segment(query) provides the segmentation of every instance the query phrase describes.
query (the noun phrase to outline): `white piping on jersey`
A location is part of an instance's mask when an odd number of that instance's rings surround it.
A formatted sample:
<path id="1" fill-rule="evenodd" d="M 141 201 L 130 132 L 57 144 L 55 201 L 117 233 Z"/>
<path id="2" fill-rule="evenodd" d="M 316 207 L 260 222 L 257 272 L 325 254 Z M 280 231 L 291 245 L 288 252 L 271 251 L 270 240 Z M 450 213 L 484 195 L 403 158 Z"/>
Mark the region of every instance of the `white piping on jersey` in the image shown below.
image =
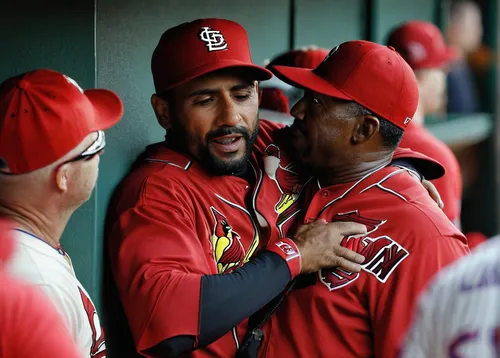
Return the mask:
<path id="1" fill-rule="evenodd" d="M 285 224 L 293 218 L 299 213 L 303 210 L 301 209 L 299 209 L 291 215 L 284 221 L 279 225 L 278 226 L 278 227 L 280 234 L 281 237 L 284 237 L 282 229 Z"/>
<path id="2" fill-rule="evenodd" d="M 396 171 L 389 174 L 378 182 L 371 185 L 361 191 L 360 193 L 362 193 L 370 189 L 375 186 L 384 191 L 391 193 L 395 195 L 406 202 L 407 200 L 400 194 L 392 190 L 387 188 L 382 185 L 381 184 L 388 179 L 393 176 L 401 173 L 402 172 L 408 171 L 405 167 L 401 169 Z"/>
<path id="3" fill-rule="evenodd" d="M 248 210 L 237 204 L 233 203 L 228 200 L 224 198 L 218 194 L 215 193 L 215 196 L 219 198 L 222 201 L 229 205 L 237 208 L 241 210 L 251 217 L 251 216 Z M 252 221 L 253 223 L 253 220 Z M 254 225 L 255 227 L 255 224 Z"/>
<path id="4" fill-rule="evenodd" d="M 148 158 L 144 160 L 148 162 L 160 162 L 165 164 L 174 166 L 182 169 L 187 171 L 191 165 L 193 161 L 189 161 L 185 167 L 183 167 L 172 162 L 164 160 L 158 159 L 152 159 Z"/>
<path id="5" fill-rule="evenodd" d="M 236 349 L 239 349 L 239 343 L 237 335 L 236 327 L 233 327 L 232 331 L 233 335 L 233 338 L 236 344 Z"/>
<path id="6" fill-rule="evenodd" d="M 260 226 L 263 227 L 269 227 L 269 224 L 265 218 L 257 209 L 256 201 L 257 195 L 259 191 L 262 184 L 263 178 L 262 170 L 259 167 L 259 172 L 257 172 L 257 171 L 253 164 L 249 161 L 248 163 L 249 163 L 254 172 L 257 182 L 253 191 L 252 201 L 253 209 L 256 215 L 255 215 Z"/>
<path id="7" fill-rule="evenodd" d="M 403 169 L 410 173 L 414 174 L 417 177 L 423 178 L 423 176 L 418 173 L 418 172 L 406 167 L 398 165 L 394 165 L 397 167 L 401 169 Z"/>
<path id="8" fill-rule="evenodd" d="M 377 168 L 360 179 L 349 188 L 340 196 L 334 199 L 329 202 L 321 209 L 317 215 L 318 216 L 320 216 L 325 209 L 337 201 L 343 198 L 350 192 L 359 184 L 367 178 L 373 174 L 386 167 L 386 165 L 383 165 L 378 168 Z M 319 179 L 318 177 L 317 182 L 319 188 L 322 189 L 320 185 Z"/>

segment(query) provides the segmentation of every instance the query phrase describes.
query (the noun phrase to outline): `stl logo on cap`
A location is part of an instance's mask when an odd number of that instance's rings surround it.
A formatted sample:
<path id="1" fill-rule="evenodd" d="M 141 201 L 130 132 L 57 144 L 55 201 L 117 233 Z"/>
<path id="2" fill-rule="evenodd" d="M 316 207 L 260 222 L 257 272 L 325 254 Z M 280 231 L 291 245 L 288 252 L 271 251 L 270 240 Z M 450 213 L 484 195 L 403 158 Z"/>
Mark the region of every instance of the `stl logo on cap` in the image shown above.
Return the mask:
<path id="1" fill-rule="evenodd" d="M 76 81 L 68 76 L 63 74 L 63 76 L 67 81 L 69 83 L 73 85 L 82 93 L 84 93 L 84 90 L 80 87 Z"/>
<path id="2" fill-rule="evenodd" d="M 202 27 L 199 35 L 201 40 L 205 42 L 207 47 L 210 52 L 215 51 L 219 51 L 227 49 L 228 45 L 220 31 L 211 29 L 210 27 Z"/>

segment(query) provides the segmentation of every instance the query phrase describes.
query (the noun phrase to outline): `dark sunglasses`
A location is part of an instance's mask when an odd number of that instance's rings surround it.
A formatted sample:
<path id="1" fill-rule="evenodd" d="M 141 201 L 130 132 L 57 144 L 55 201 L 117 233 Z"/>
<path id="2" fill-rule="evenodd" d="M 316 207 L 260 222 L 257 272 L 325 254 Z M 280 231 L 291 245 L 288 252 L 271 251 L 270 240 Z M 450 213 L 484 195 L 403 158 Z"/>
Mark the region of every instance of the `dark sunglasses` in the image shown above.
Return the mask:
<path id="1" fill-rule="evenodd" d="M 86 149 L 86 150 L 76 157 L 65 162 L 65 163 L 78 161 L 83 160 L 90 160 L 100 153 L 105 147 L 106 143 L 105 139 L 105 135 L 103 131 L 99 131 L 97 132 L 98 136 L 97 139 L 93 143 L 91 146 Z"/>

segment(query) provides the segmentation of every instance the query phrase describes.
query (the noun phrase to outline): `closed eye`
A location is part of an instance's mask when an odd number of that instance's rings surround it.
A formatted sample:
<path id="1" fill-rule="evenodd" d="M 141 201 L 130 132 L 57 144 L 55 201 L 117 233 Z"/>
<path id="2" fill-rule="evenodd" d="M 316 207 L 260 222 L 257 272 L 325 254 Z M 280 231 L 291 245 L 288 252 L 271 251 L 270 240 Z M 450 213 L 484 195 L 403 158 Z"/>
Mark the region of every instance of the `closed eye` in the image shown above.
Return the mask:
<path id="1" fill-rule="evenodd" d="M 210 104 L 213 100 L 213 98 L 211 97 L 210 97 L 200 100 L 194 102 L 195 105 L 204 106 Z"/>
<path id="2" fill-rule="evenodd" d="M 243 101 L 249 99 L 250 97 L 250 95 L 248 94 L 244 95 L 237 95 L 235 96 L 237 100 Z"/>

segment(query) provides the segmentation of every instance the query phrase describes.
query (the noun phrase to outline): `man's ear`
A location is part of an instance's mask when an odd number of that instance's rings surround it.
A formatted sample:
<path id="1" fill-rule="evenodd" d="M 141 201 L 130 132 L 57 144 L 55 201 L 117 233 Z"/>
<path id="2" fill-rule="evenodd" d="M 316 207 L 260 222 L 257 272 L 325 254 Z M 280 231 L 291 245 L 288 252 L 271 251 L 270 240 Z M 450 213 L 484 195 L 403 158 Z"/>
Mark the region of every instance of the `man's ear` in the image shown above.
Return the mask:
<path id="1" fill-rule="evenodd" d="M 352 141 L 356 144 L 360 144 L 369 140 L 378 132 L 380 127 L 380 123 L 379 119 L 374 116 L 368 115 L 363 115 L 355 118 L 356 122 L 353 132 L 352 137 Z"/>
<path id="2" fill-rule="evenodd" d="M 157 120 L 161 127 L 167 130 L 171 129 L 171 119 L 169 113 L 169 104 L 166 100 L 155 94 L 151 95 L 151 104 L 156 115 Z"/>
<path id="3" fill-rule="evenodd" d="M 56 186 L 61 193 L 64 193 L 68 191 L 69 174 L 68 169 L 69 171 L 69 164 L 63 164 L 57 168 L 55 174 Z"/>

